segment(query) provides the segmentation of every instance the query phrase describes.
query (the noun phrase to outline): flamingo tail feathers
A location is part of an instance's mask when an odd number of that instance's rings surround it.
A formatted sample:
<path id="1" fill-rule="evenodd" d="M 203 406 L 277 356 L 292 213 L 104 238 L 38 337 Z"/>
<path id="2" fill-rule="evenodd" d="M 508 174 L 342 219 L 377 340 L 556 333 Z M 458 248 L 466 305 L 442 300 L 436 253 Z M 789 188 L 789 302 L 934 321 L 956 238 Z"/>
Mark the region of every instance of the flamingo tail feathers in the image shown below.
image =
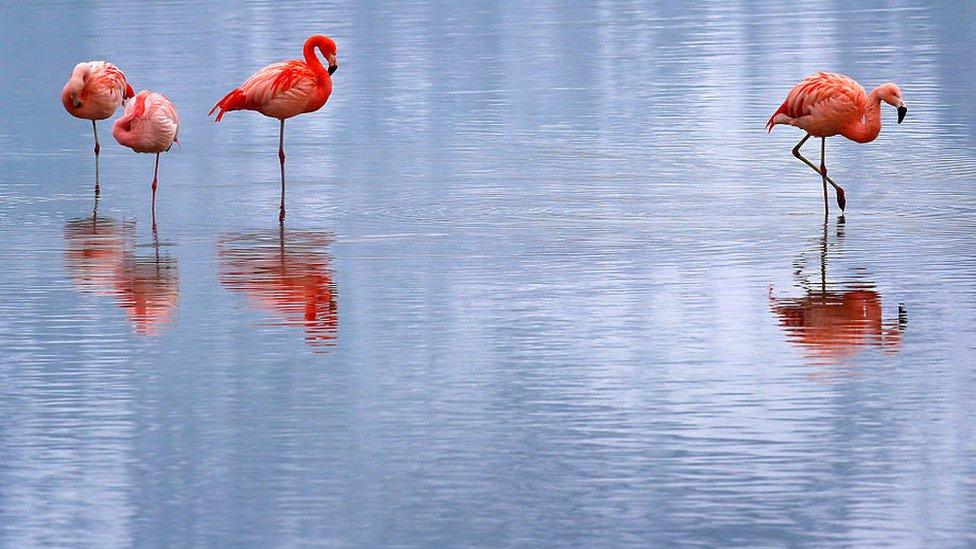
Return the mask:
<path id="1" fill-rule="evenodd" d="M 215 122 L 220 122 L 223 115 L 227 112 L 244 108 L 246 100 L 245 94 L 239 88 L 233 90 L 218 102 L 208 114 L 209 116 L 219 109 Z"/>
<path id="2" fill-rule="evenodd" d="M 129 99 L 135 96 L 135 94 L 134 90 L 131 85 L 132 84 L 126 83 L 126 87 L 123 99 Z"/>
<path id="3" fill-rule="evenodd" d="M 784 101 L 777 111 L 770 117 L 765 127 L 768 133 L 772 130 L 775 125 L 777 124 L 775 120 L 778 115 L 783 114 L 787 114 L 788 108 L 787 101 Z"/>

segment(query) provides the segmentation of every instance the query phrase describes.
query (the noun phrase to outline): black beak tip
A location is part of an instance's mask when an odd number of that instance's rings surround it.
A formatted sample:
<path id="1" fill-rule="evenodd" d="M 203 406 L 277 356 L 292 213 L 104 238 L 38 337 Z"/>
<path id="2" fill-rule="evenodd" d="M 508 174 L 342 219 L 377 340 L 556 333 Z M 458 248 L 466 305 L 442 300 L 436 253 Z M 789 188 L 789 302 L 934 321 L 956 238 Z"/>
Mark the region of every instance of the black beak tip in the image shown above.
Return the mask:
<path id="1" fill-rule="evenodd" d="M 905 117 L 907 113 L 907 107 L 903 106 L 901 106 L 897 108 L 898 114 L 898 123 L 901 124 Z"/>
<path id="2" fill-rule="evenodd" d="M 337 70 L 338 66 L 339 65 L 330 65 L 328 68 L 328 72 L 330 76 Z"/>

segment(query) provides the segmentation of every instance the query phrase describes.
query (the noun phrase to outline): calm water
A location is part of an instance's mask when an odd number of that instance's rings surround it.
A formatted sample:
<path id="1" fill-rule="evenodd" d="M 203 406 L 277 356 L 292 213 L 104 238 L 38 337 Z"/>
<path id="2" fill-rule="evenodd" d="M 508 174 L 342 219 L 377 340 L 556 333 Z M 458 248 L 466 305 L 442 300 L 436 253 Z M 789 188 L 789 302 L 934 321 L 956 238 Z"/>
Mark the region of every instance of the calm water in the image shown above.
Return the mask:
<path id="1" fill-rule="evenodd" d="M 7 2 L 0 6 L 0 258 L 0 545 L 263 545 L 311 542 L 339 545 L 573 545 L 668 544 L 962 546 L 976 543 L 976 186 L 976 59 L 976 6 L 904 2 L 812 2 L 798 8 L 774 2 L 608 2 L 460 3 L 456 2 L 204 5 L 176 1 L 154 5 Z M 847 220 L 823 219 L 819 178 L 789 155 L 801 133 L 785 126 L 767 136 L 762 126 L 793 83 L 818 68 L 846 72 L 870 87 L 892 79 L 900 84 L 910 112 L 900 127 L 887 107 L 880 138 L 869 146 L 831 139 L 827 164 L 848 193 Z M 152 158 L 121 149 L 102 123 L 102 199 L 93 218 L 90 127 L 64 113 L 57 96 L 75 62 L 108 57 L 136 86 L 165 92 L 180 109 L 182 147 L 162 156 L 157 232 L 148 220 Z M 252 113 L 233 113 L 217 126 L 205 117 L 215 100 L 267 62 L 299 56 L 303 38 L 317 31 L 333 35 L 340 47 L 334 94 L 324 111 L 288 123 L 289 218 L 282 229 L 277 224 L 277 123 Z"/>

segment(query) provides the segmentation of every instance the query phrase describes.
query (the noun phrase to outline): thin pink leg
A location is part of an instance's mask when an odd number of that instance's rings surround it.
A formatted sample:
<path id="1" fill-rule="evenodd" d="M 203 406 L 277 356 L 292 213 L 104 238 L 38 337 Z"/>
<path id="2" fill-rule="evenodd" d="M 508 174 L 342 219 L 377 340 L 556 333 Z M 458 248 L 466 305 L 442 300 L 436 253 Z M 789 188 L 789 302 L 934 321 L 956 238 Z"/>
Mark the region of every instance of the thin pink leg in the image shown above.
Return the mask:
<path id="1" fill-rule="evenodd" d="M 95 185 L 95 194 L 96 198 L 98 197 L 100 192 L 99 179 L 99 159 L 100 147 L 97 134 L 96 121 L 92 120 L 93 131 L 95 143 L 94 145 L 95 163 L 95 174 L 96 178 Z"/>
<path id="2" fill-rule="evenodd" d="M 151 207 L 152 215 L 152 223 L 154 227 L 156 223 L 155 212 L 155 207 L 157 184 L 158 176 L 159 156 L 161 156 L 157 152 L 155 162 L 154 176 L 151 187 L 152 193 Z"/>
<path id="3" fill-rule="evenodd" d="M 284 119 L 281 119 L 279 141 L 279 153 L 281 181 L 281 189 L 280 206 L 279 221 L 283 223 L 285 216 L 285 176 L 284 174 L 285 154 L 283 146 Z"/>

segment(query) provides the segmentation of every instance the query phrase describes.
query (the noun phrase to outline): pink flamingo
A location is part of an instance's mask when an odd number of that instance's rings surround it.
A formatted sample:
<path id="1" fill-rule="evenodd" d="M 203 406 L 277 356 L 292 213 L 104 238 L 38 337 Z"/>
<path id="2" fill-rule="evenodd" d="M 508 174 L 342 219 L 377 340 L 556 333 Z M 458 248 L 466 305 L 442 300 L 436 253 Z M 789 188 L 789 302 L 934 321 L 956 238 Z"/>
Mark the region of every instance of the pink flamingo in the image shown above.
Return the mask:
<path id="1" fill-rule="evenodd" d="M 96 121 L 106 119 L 113 115 L 125 99 L 133 97 L 134 92 L 123 73 L 114 65 L 105 61 L 91 61 L 77 64 L 62 91 L 61 96 L 62 103 L 68 112 L 77 118 L 88 119 L 92 121 L 95 143 L 94 147 L 96 180 L 95 191 L 97 197 L 99 193 L 99 157 L 100 147 L 97 134 Z"/>
<path id="2" fill-rule="evenodd" d="M 142 90 L 135 96 L 135 100 L 127 104 L 123 116 L 116 121 L 113 127 L 113 135 L 118 142 L 138 153 L 156 153 L 154 176 L 151 187 L 152 191 L 152 212 L 153 222 L 155 226 L 155 203 L 160 153 L 168 151 L 174 142 L 179 143 L 178 136 L 179 121 L 175 107 L 171 101 L 161 94 L 147 90 Z"/>
<path id="3" fill-rule="evenodd" d="M 894 83 L 884 83 L 868 93 L 854 80 L 841 74 L 820 72 L 806 78 L 793 88 L 777 111 L 771 116 L 766 126 L 769 132 L 776 124 L 788 124 L 801 128 L 807 133 L 793 149 L 793 155 L 822 175 L 823 182 L 825 213 L 829 212 L 827 186 L 828 182 L 834 187 L 839 208 L 843 211 L 846 204 L 845 191 L 828 176 L 825 161 L 825 139 L 838 134 L 860 143 L 872 142 L 881 130 L 881 117 L 880 106 L 881 100 L 897 108 L 899 125 L 903 120 L 908 110 L 902 100 L 899 88 Z M 812 136 L 821 137 L 821 164 L 819 169 L 800 153 L 800 148 Z"/>
<path id="4" fill-rule="evenodd" d="M 283 222 L 285 215 L 285 193 L 283 133 L 285 119 L 304 113 L 317 111 L 327 102 L 332 90 L 331 76 L 339 66 L 336 59 L 337 47 L 333 39 L 320 35 L 313 35 L 306 40 L 303 48 L 304 60 L 289 60 L 268 65 L 251 76 L 239 87 L 233 90 L 218 102 L 209 113 L 211 115 L 219 109 L 215 122 L 220 121 L 226 112 L 237 110 L 253 110 L 280 120 L 279 151 L 281 178 L 281 196 L 279 220 Z M 324 68 L 314 52 L 317 47 L 328 63 L 328 69 Z"/>

